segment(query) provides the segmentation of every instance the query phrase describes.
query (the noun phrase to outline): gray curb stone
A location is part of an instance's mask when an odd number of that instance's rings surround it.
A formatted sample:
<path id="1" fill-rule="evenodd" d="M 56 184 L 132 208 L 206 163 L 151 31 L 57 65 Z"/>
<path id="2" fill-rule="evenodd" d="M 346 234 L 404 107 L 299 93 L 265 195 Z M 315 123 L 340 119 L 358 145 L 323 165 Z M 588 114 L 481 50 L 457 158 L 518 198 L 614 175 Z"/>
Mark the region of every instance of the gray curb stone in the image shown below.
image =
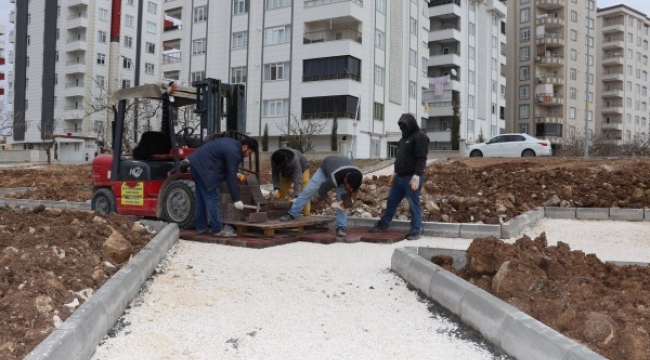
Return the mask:
<path id="1" fill-rule="evenodd" d="M 66 320 L 60 328 L 55 330 L 29 354 L 23 359 L 28 360 L 85 360 L 91 357 L 97 346 L 123 313 L 127 306 L 140 291 L 143 283 L 152 273 L 174 243 L 179 239 L 179 227 L 175 224 L 169 224 L 162 230 L 134 257 Z"/>
<path id="2" fill-rule="evenodd" d="M 428 222 L 423 222 L 424 233 L 429 236 L 440 237 L 454 238 L 458 238 L 462 235 L 460 235 L 461 224 L 457 223 L 450 223 Z"/>
<path id="3" fill-rule="evenodd" d="M 568 219 L 575 219 L 576 215 L 576 208 L 550 207 L 545 207 L 545 218 Z"/>
<path id="4" fill-rule="evenodd" d="M 610 212 L 609 208 L 576 208 L 576 219 L 587 220 L 610 220 Z"/>
<path id="5" fill-rule="evenodd" d="M 501 237 L 501 225 L 474 224 L 462 223 L 460 225 L 460 238 L 468 238 L 472 239 L 478 237 L 484 237 L 493 236 L 499 238 Z"/>
<path id="6" fill-rule="evenodd" d="M 429 297 L 458 316 L 466 323 L 476 329 L 487 339 L 515 358 L 530 360 L 603 360 L 606 359 L 586 347 L 566 337 L 496 297 L 443 269 L 423 258 L 419 259 L 415 258 L 420 256 L 410 249 L 395 249 L 391 261 L 391 269 L 408 282 L 423 292 Z M 432 274 L 429 285 L 424 284 L 428 276 L 423 273 L 428 271 Z M 431 254 L 423 249 L 422 254 Z"/>
<path id="7" fill-rule="evenodd" d="M 614 208 L 610 208 L 610 219 L 618 221 L 644 221 L 644 209 L 628 209 Z"/>
<path id="8" fill-rule="evenodd" d="M 646 221 L 650 221 L 650 209 L 644 209 L 644 220 Z"/>

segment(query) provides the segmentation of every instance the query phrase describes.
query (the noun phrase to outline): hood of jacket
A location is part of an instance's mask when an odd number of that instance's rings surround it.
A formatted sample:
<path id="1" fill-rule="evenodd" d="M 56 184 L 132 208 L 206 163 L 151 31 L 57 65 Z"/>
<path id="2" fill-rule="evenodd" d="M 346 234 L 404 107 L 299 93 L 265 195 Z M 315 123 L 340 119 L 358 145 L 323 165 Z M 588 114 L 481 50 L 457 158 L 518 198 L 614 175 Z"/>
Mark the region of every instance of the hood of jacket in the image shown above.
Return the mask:
<path id="1" fill-rule="evenodd" d="M 417 121 L 413 115 L 409 113 L 406 113 L 402 115 L 398 121 L 398 125 L 403 124 L 406 126 L 406 131 L 404 135 L 404 137 L 408 137 L 409 136 L 415 132 L 419 131 L 420 129 L 417 123 Z"/>

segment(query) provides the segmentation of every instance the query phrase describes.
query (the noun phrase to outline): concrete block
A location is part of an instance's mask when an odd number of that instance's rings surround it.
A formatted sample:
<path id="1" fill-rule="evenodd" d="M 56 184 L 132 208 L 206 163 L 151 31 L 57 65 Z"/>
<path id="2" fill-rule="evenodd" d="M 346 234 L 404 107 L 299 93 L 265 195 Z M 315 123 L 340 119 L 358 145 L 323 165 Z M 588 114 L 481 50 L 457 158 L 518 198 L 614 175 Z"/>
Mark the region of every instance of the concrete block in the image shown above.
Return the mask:
<path id="1" fill-rule="evenodd" d="M 83 345 L 77 331 L 71 330 L 55 330 L 22 360 L 72 360 L 89 359 L 92 353 L 85 357 L 80 356 L 79 352 Z M 93 346 L 93 351 L 96 349 Z"/>
<path id="2" fill-rule="evenodd" d="M 576 219 L 576 208 L 569 207 L 565 208 L 559 207 L 545 207 L 545 218 L 566 219 Z"/>
<path id="3" fill-rule="evenodd" d="M 403 249 L 395 249 L 391 258 L 391 269 L 397 273 L 398 275 L 406 280 L 408 276 L 407 273 L 410 268 L 410 263 L 415 260 L 418 256 L 414 252 Z"/>
<path id="4" fill-rule="evenodd" d="M 439 267 L 434 264 L 434 265 L 438 270 L 433 277 L 428 291 L 424 291 L 427 295 L 453 313 L 460 316 L 461 310 L 462 300 L 466 293 L 476 286 Z"/>
<path id="5" fill-rule="evenodd" d="M 51 209 L 53 208 L 55 203 L 58 203 L 58 201 L 46 200 L 40 200 L 41 201 L 38 201 L 38 205 L 42 205 L 47 209 Z"/>
<path id="6" fill-rule="evenodd" d="M 610 219 L 618 221 L 644 221 L 644 209 L 628 209 L 614 208 L 610 208 Z"/>
<path id="7" fill-rule="evenodd" d="M 440 237 L 455 238 L 460 237 L 460 233 L 461 223 L 451 223 L 429 222 L 424 222 L 423 225 L 424 234 L 428 236 Z"/>
<path id="8" fill-rule="evenodd" d="M 521 233 L 522 225 L 527 223 L 528 216 L 524 215 L 520 215 L 502 224 L 501 225 L 501 233 L 500 238 L 505 239 L 513 238 L 517 236 Z"/>
<path id="9" fill-rule="evenodd" d="M 529 226 L 533 226 L 544 219 L 545 215 L 545 211 L 544 207 L 539 207 L 534 210 L 530 211 L 526 213 L 530 218 L 530 222 Z"/>
<path id="10" fill-rule="evenodd" d="M 584 220 L 609 220 L 610 216 L 609 208 L 576 208 L 576 218 Z"/>
<path id="11" fill-rule="evenodd" d="M 467 324 L 478 331 L 489 341 L 500 347 L 501 328 L 507 316 L 521 311 L 489 293 L 477 287 L 475 287 L 465 293 L 462 299 L 460 318 Z"/>
<path id="12" fill-rule="evenodd" d="M 606 358 L 591 350 L 587 346 L 578 345 L 571 348 L 564 356 L 562 360 L 605 360 Z"/>
<path id="13" fill-rule="evenodd" d="M 472 239 L 480 237 L 487 237 L 492 236 L 500 238 L 501 234 L 501 225 L 476 224 L 472 224 L 462 223 L 460 226 L 460 238 Z"/>
<path id="14" fill-rule="evenodd" d="M 267 213 L 265 212 L 253 212 L 248 214 L 248 222 L 251 223 L 263 223 L 267 221 L 268 220 Z"/>
<path id="15" fill-rule="evenodd" d="M 24 199 L 14 199 L 14 206 L 23 207 L 31 207 L 30 204 L 30 200 Z"/>
<path id="16" fill-rule="evenodd" d="M 110 298 L 95 298 L 94 296 L 89 299 L 70 316 L 61 326 L 59 330 L 74 332 L 80 342 L 80 346 L 77 352 L 84 355 L 82 358 L 90 358 L 101 340 L 114 324 L 113 319 L 109 319 L 104 308 L 104 303 L 112 301 Z"/>
<path id="17" fill-rule="evenodd" d="M 440 268 L 431 262 L 417 255 L 409 264 L 405 274 L 404 279 L 416 288 L 422 291 L 427 291 L 429 289 L 432 278 L 437 270 Z"/>
<path id="18" fill-rule="evenodd" d="M 650 221 L 650 209 L 644 209 L 644 220 L 646 221 Z"/>

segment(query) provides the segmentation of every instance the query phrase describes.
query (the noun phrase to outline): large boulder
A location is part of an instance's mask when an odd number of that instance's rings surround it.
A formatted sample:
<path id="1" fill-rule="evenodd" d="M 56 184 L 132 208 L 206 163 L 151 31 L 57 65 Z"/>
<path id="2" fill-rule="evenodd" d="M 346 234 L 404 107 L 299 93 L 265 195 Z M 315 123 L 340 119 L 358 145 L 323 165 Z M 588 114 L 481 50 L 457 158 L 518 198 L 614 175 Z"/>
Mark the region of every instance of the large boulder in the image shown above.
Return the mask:
<path id="1" fill-rule="evenodd" d="M 103 253 L 104 259 L 108 260 L 116 264 L 120 264 L 126 262 L 130 257 L 133 253 L 133 248 L 130 242 L 126 239 L 117 231 L 113 231 L 112 233 L 103 244 Z"/>

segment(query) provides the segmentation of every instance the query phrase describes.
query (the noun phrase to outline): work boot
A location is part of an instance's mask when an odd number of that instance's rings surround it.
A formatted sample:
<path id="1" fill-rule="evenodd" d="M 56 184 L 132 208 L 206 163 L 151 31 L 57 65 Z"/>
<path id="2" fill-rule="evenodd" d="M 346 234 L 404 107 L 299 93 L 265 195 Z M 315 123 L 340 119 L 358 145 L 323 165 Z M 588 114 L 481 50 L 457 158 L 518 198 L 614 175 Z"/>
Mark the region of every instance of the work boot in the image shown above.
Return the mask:
<path id="1" fill-rule="evenodd" d="M 214 236 L 226 238 L 230 238 L 238 236 L 237 235 L 233 228 L 227 225 L 225 225 L 222 229 L 222 230 L 214 234 Z"/>
<path id="2" fill-rule="evenodd" d="M 292 220 L 295 218 L 290 214 L 289 213 L 282 215 L 279 219 L 279 221 L 283 222 L 287 222 Z"/>
<path id="3" fill-rule="evenodd" d="M 412 232 L 407 235 L 405 239 L 408 240 L 416 240 L 420 239 L 421 236 L 423 232 L 421 229 L 419 232 Z"/>
<path id="4" fill-rule="evenodd" d="M 200 229 L 199 231 L 198 229 L 194 232 L 198 235 L 202 235 L 207 233 L 208 232 L 208 228 L 203 228 L 205 229 Z"/>
<path id="5" fill-rule="evenodd" d="M 388 231 L 388 227 L 380 226 L 382 225 L 378 222 L 376 222 L 374 226 L 371 229 L 367 230 L 371 233 L 375 233 L 384 232 Z"/>
<path id="6" fill-rule="evenodd" d="M 336 229 L 336 236 L 339 237 L 345 237 L 347 236 L 345 228 L 340 227 Z"/>

